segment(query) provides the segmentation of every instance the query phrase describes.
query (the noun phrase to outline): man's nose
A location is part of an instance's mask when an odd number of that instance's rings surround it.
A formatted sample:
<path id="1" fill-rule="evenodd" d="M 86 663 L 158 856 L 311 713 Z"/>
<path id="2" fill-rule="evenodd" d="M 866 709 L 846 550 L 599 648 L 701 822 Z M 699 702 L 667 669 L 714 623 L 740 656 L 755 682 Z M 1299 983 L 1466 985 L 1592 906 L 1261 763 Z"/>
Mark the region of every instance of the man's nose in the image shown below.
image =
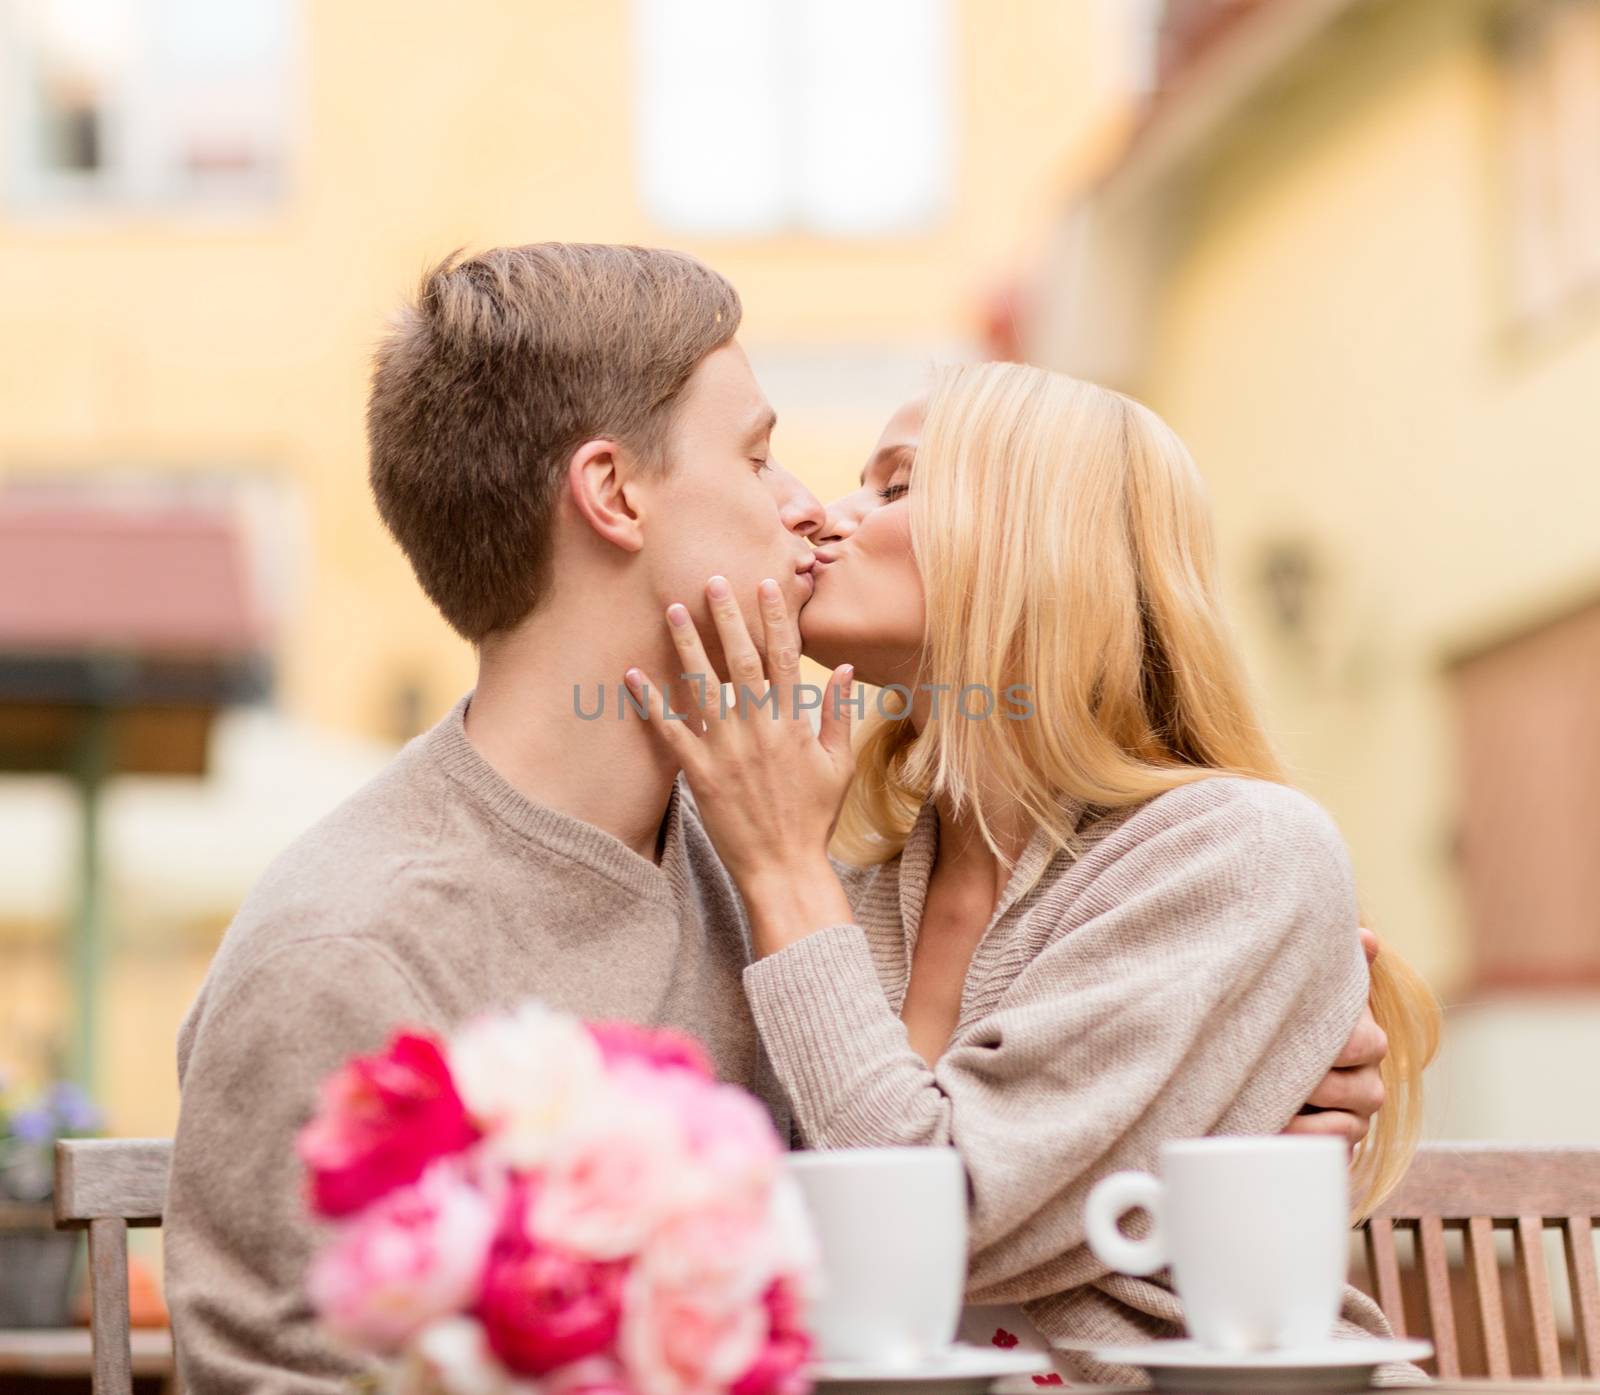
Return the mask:
<path id="1" fill-rule="evenodd" d="M 802 482 L 782 467 L 776 467 L 780 519 L 787 530 L 815 541 L 815 534 L 823 527 L 825 512 L 820 502 Z"/>

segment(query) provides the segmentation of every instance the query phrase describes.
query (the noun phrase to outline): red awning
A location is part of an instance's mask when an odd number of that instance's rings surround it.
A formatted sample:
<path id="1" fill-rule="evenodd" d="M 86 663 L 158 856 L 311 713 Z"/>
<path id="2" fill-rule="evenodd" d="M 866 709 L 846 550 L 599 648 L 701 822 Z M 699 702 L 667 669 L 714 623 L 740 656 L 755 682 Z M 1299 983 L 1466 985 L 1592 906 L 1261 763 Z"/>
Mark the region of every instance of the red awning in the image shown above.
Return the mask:
<path id="1" fill-rule="evenodd" d="M 252 598 L 243 540 L 233 519 L 190 507 L 139 510 L 100 505 L 0 501 L 0 654 L 103 651 L 188 658 L 238 656 L 261 651 L 265 626 Z"/>

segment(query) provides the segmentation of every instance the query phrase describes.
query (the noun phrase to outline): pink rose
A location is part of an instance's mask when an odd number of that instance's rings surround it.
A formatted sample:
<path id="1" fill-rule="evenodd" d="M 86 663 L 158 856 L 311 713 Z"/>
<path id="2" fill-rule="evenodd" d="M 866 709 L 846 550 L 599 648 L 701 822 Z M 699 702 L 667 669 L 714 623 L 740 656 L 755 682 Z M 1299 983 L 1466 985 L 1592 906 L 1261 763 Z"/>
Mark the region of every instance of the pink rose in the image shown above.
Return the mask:
<path id="1" fill-rule="evenodd" d="M 491 1349 L 511 1370 L 540 1376 L 568 1363 L 603 1354 L 616 1338 L 620 1321 L 621 1296 L 626 1266 L 620 1263 L 594 1261 L 538 1241 L 527 1233 L 524 1220 L 533 1202 L 527 1187 L 517 1186 L 509 1197 L 501 1229 L 490 1254 L 477 1309 Z"/>
<path id="2" fill-rule="evenodd" d="M 677 1212 L 658 1229 L 639 1259 L 640 1266 L 649 1270 L 653 1280 L 667 1286 L 699 1289 L 733 1295 L 759 1307 L 762 1295 L 780 1267 L 775 1234 L 762 1201 L 751 1196 L 730 1193 Z"/>
<path id="3" fill-rule="evenodd" d="M 364 1349 L 392 1353 L 430 1322 L 472 1306 L 495 1231 L 498 1212 L 487 1197 L 469 1182 L 454 1158 L 435 1163 L 415 1185 L 394 1190 L 341 1226 L 331 1245 L 316 1258 L 307 1280 L 312 1304 L 335 1335 Z"/>
<path id="4" fill-rule="evenodd" d="M 704 1169 L 701 1179 L 708 1194 L 718 1198 L 729 1190 L 762 1193 L 779 1174 L 783 1148 L 766 1108 L 742 1089 L 680 1072 L 649 1074 L 631 1068 L 617 1070 L 614 1079 L 621 1088 L 670 1109 L 677 1118 L 690 1154 Z"/>
<path id="5" fill-rule="evenodd" d="M 585 1022 L 586 1027 L 600 1046 L 603 1058 L 608 1068 L 623 1060 L 636 1060 L 659 1070 L 677 1069 L 711 1080 L 715 1079 L 715 1071 L 708 1055 L 701 1043 L 693 1037 L 669 1028 L 652 1029 L 621 1021 Z"/>
<path id="6" fill-rule="evenodd" d="M 600 1356 L 577 1361 L 552 1372 L 540 1382 L 541 1395 L 636 1395 L 629 1385 L 620 1364 L 611 1356 Z"/>
<path id="7" fill-rule="evenodd" d="M 770 1189 L 728 1188 L 674 1214 L 657 1230 L 629 1276 L 618 1348 L 640 1395 L 705 1395 L 730 1389 L 733 1395 L 804 1395 L 808 1388 L 803 1372 L 812 1350 L 805 1323 L 813 1259 L 810 1230 L 797 1192 L 782 1175 Z M 786 1215 L 791 1205 L 801 1208 L 798 1218 Z"/>
<path id="8" fill-rule="evenodd" d="M 694 1163 L 685 1151 L 682 1125 L 649 1091 L 635 1098 L 619 1097 L 610 1109 L 598 1110 L 572 1127 L 553 1146 L 528 1213 L 528 1228 L 538 1240 L 599 1260 L 623 1259 L 638 1252 L 658 1226 L 694 1195 Z"/>
<path id="9" fill-rule="evenodd" d="M 768 1330 L 767 1313 L 758 1297 L 713 1284 L 664 1282 L 645 1265 L 636 1265 L 627 1282 L 618 1348 L 638 1395 L 719 1395 L 759 1359 Z"/>
<path id="10" fill-rule="evenodd" d="M 683 1117 L 691 1151 L 724 1179 L 762 1186 L 777 1172 L 783 1149 L 767 1110 L 755 1098 L 733 1085 L 711 1085 L 684 1094 L 685 1111 Z"/>
<path id="11" fill-rule="evenodd" d="M 342 1217 L 358 1210 L 392 1190 L 415 1181 L 434 1159 L 468 1148 L 479 1135 L 467 1116 L 436 1038 L 400 1032 L 382 1053 L 353 1059 L 323 1082 L 316 1115 L 299 1131 L 296 1150 L 307 1167 L 310 1205 L 323 1216 Z"/>
<path id="12" fill-rule="evenodd" d="M 769 1332 L 769 1315 L 762 1299 L 778 1269 L 773 1230 L 760 1197 L 734 1191 L 675 1214 L 656 1232 L 629 1275 L 618 1348 L 640 1395 L 705 1395 L 725 1389 L 758 1361 Z"/>
<path id="13" fill-rule="evenodd" d="M 791 1284 L 786 1279 L 778 1279 L 767 1289 L 764 1299 L 768 1317 L 768 1334 L 766 1343 L 756 1361 L 731 1387 L 730 1395 L 806 1395 L 812 1386 L 803 1373 L 812 1351 L 812 1341 L 804 1322 L 804 1305 Z"/>

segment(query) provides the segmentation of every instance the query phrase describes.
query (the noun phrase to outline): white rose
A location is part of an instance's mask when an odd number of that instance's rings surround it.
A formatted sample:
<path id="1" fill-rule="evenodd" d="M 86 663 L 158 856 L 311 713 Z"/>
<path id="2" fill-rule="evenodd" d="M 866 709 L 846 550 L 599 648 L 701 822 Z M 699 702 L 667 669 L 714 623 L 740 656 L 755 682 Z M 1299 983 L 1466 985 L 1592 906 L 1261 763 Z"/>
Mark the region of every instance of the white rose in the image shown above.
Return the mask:
<path id="1" fill-rule="evenodd" d="M 529 1000 L 509 1013 L 487 1015 L 471 1021 L 455 1034 L 447 1054 L 458 1092 L 471 1118 L 488 1134 L 487 1147 L 512 1166 L 531 1169 L 543 1163 L 556 1139 L 597 1105 L 608 1086 L 599 1046 L 579 1021 Z"/>

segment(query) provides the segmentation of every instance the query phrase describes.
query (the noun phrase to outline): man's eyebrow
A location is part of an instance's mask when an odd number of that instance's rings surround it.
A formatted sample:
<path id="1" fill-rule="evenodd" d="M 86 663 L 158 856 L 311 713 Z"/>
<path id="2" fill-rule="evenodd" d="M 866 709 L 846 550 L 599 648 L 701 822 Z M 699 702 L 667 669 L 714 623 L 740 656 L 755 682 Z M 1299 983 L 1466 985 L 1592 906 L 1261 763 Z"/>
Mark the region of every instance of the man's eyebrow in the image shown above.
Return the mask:
<path id="1" fill-rule="evenodd" d="M 745 438 L 748 441 L 754 442 L 770 435 L 775 429 L 777 422 L 777 417 L 774 409 L 769 406 L 765 411 L 752 425 Z"/>

